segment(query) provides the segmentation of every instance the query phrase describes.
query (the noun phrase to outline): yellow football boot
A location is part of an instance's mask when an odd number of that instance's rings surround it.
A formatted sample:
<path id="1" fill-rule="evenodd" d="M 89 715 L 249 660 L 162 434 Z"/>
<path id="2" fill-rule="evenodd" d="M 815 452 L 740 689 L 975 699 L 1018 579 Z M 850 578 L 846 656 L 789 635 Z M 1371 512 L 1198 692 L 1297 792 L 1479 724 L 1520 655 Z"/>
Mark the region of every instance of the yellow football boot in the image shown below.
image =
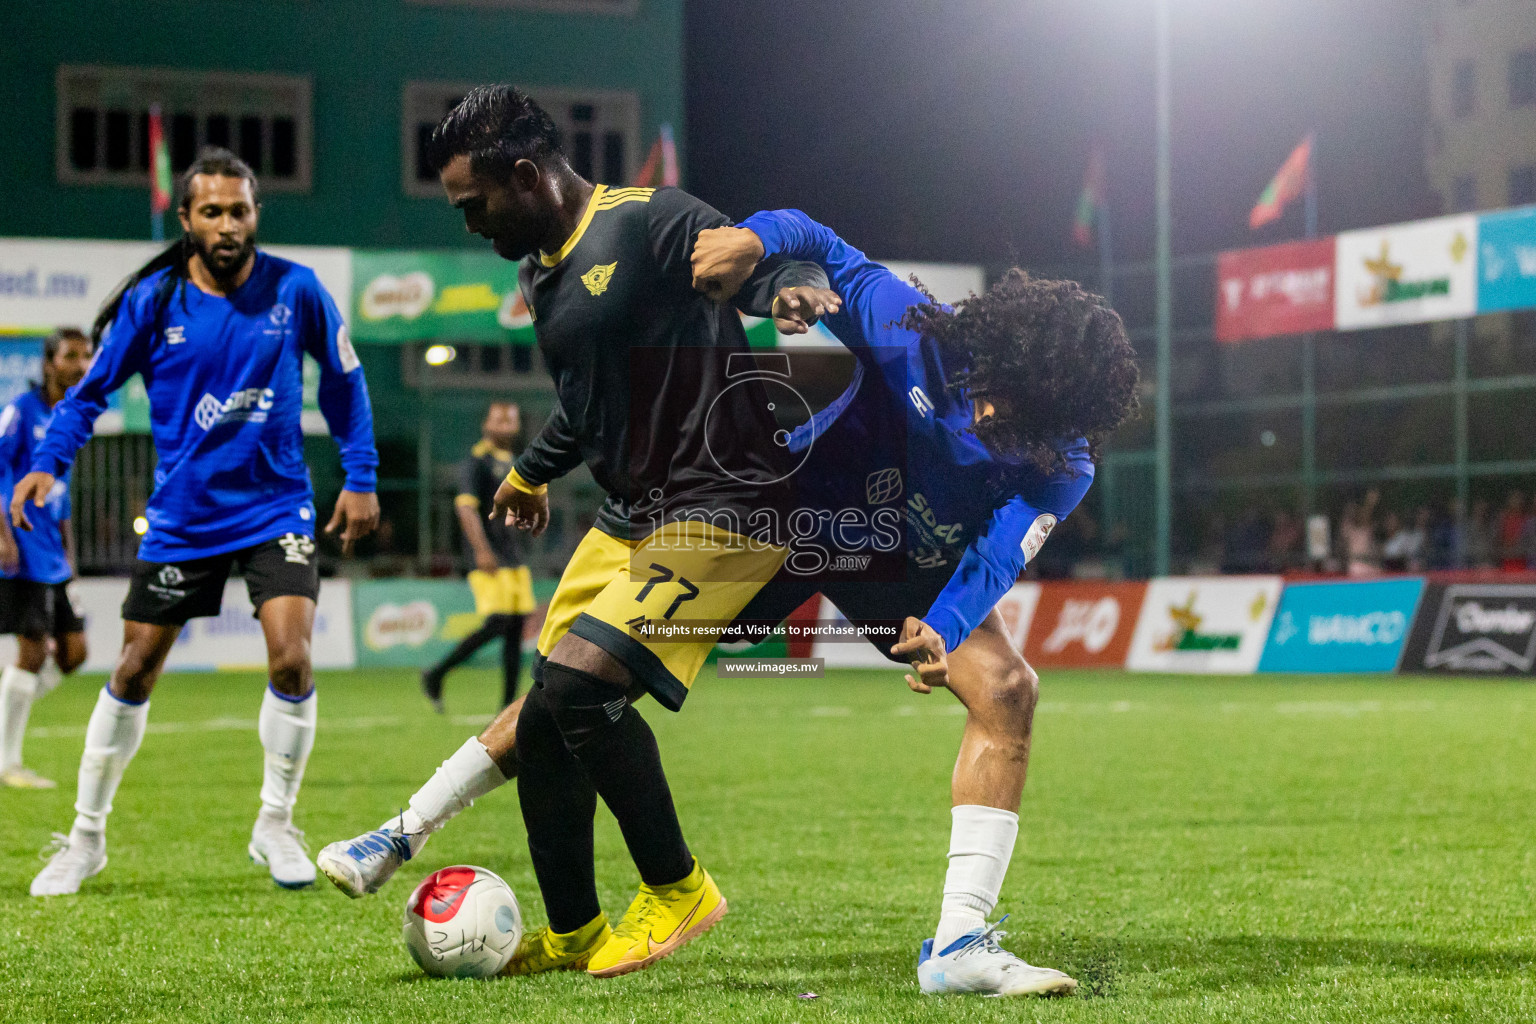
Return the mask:
<path id="1" fill-rule="evenodd" d="M 587 966 L 588 974 L 597 977 L 614 977 L 642 969 L 671 954 L 715 925 L 727 912 L 727 903 L 714 881 L 694 859 L 693 869 L 685 879 L 671 886 L 657 887 L 641 884 L 639 893 L 606 944 L 593 954 Z"/>
<path id="2" fill-rule="evenodd" d="M 573 933 L 553 933 L 547 925 L 532 932 L 524 934 L 512 958 L 500 973 L 504 975 L 526 975 L 558 970 L 580 970 L 586 967 L 591 956 L 608 942 L 613 934 L 605 915 L 600 914 L 590 922 Z"/>

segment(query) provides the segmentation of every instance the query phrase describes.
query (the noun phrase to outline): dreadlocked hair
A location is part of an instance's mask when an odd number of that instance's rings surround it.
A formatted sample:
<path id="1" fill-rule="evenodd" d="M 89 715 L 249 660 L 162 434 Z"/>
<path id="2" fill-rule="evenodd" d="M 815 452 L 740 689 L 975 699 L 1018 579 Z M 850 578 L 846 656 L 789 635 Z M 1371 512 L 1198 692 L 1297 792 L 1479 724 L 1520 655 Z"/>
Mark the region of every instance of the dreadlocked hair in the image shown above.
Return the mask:
<path id="1" fill-rule="evenodd" d="M 103 304 L 92 326 L 90 337 L 93 347 L 99 348 L 104 335 L 115 319 L 126 296 L 142 281 L 169 267 L 169 271 L 156 288 L 153 319 L 157 323 L 163 317 L 175 294 L 182 289 L 190 278 L 189 261 L 193 251 L 191 239 L 185 233 L 122 281 Z M 200 150 L 196 158 L 177 180 L 178 209 L 184 211 L 190 208 L 192 179 L 198 174 L 245 179 L 250 182 L 253 199 L 258 198 L 258 183 L 254 172 L 249 165 L 227 149 L 210 145 Z"/>
<path id="2" fill-rule="evenodd" d="M 1049 473 L 1067 464 L 1059 448 L 1062 440 L 1085 436 L 1093 461 L 1098 462 L 1102 440 L 1136 412 L 1139 370 L 1121 318 L 1100 296 L 1088 292 L 1075 282 L 1038 279 L 1015 267 L 987 291 L 946 309 L 918 284 L 928 301 L 908 308 L 900 325 L 935 341 L 946 365 L 961 368 L 950 374 L 949 391 L 993 403 L 997 411 L 968 429 L 994 453 L 1026 459 Z"/>

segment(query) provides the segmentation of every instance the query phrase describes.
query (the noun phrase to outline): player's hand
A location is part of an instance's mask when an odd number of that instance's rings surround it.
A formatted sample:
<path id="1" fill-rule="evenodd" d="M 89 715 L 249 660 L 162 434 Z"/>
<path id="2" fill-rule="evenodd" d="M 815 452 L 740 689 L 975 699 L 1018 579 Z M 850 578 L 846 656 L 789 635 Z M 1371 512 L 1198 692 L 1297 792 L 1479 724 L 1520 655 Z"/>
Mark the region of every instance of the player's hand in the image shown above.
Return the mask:
<path id="1" fill-rule="evenodd" d="M 377 527 L 380 517 L 380 507 L 376 494 L 343 490 L 338 497 L 332 517 L 325 529 L 326 534 L 335 536 L 339 529 L 343 555 L 350 556 L 357 541 L 368 535 Z"/>
<path id="2" fill-rule="evenodd" d="M 764 247 L 758 236 L 749 229 L 738 227 L 720 227 L 701 231 L 696 239 L 691 259 L 693 271 L 693 288 L 716 302 L 724 302 L 732 299 L 764 256 Z"/>
<path id="3" fill-rule="evenodd" d="M 773 301 L 771 311 L 775 326 L 782 334 L 806 334 L 822 315 L 838 312 L 841 306 L 840 296 L 828 289 L 805 286 L 780 289 Z"/>
<path id="4" fill-rule="evenodd" d="M 30 499 L 33 505 L 39 508 L 43 507 L 56 482 L 53 475 L 43 472 L 30 472 L 15 487 L 9 511 L 11 522 L 13 527 L 30 532 L 32 527 L 24 512 L 25 503 Z"/>
<path id="5" fill-rule="evenodd" d="M 19 548 L 14 538 L 8 530 L 0 534 L 0 572 L 10 575 L 16 573 L 19 568 Z"/>
<path id="6" fill-rule="evenodd" d="M 475 565 L 477 570 L 483 572 L 490 574 L 496 573 L 500 567 L 494 554 L 489 551 L 480 551 L 475 554 Z"/>
<path id="7" fill-rule="evenodd" d="M 906 682 L 914 692 L 928 694 L 934 689 L 947 686 L 947 654 L 943 638 L 925 622 L 915 617 L 906 617 L 899 642 L 892 647 L 892 654 L 908 657 L 917 673 L 917 678 L 911 675 L 905 675 Z"/>
<path id="8" fill-rule="evenodd" d="M 549 509 L 547 492 L 532 494 L 514 487 L 504 480 L 498 488 L 493 500 L 493 508 L 489 518 L 494 521 L 499 517 L 504 517 L 504 523 L 528 531 L 535 538 L 543 533 L 549 522 Z"/>

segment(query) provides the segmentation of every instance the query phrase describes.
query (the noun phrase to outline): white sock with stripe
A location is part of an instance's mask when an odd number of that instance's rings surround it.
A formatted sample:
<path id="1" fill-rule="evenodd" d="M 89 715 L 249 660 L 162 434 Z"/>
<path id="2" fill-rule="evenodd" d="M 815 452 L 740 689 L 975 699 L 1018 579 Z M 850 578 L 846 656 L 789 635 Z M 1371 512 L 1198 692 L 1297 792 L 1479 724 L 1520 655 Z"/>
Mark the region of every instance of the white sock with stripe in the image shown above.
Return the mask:
<path id="1" fill-rule="evenodd" d="M 258 732 L 264 751 L 264 773 L 260 795 L 263 813 L 288 820 L 292 813 L 315 738 L 317 715 L 317 697 L 314 690 L 300 699 L 278 694 L 269 684 L 263 698 L 258 723 Z"/>
<path id="2" fill-rule="evenodd" d="M 112 802 L 127 766 L 138 750 L 144 734 L 150 702 L 131 703 L 115 697 L 103 686 L 88 724 L 77 784 L 75 832 L 103 833 Z"/>

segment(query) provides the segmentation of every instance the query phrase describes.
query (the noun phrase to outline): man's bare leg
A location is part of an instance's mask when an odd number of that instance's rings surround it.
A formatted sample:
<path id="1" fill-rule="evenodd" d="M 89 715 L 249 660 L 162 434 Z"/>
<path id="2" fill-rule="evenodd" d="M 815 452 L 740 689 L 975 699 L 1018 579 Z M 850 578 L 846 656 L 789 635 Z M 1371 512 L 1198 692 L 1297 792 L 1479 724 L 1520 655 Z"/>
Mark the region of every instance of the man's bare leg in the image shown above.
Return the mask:
<path id="1" fill-rule="evenodd" d="M 942 949 L 966 933 L 985 926 L 986 918 L 995 907 L 1017 835 L 1019 806 L 1027 770 L 1033 714 L 1038 695 L 1038 678 L 1009 640 L 1000 616 L 994 610 L 949 657 L 949 687 L 967 709 L 967 722 L 952 780 L 952 839 L 940 921 L 935 936 L 935 948 Z"/>

